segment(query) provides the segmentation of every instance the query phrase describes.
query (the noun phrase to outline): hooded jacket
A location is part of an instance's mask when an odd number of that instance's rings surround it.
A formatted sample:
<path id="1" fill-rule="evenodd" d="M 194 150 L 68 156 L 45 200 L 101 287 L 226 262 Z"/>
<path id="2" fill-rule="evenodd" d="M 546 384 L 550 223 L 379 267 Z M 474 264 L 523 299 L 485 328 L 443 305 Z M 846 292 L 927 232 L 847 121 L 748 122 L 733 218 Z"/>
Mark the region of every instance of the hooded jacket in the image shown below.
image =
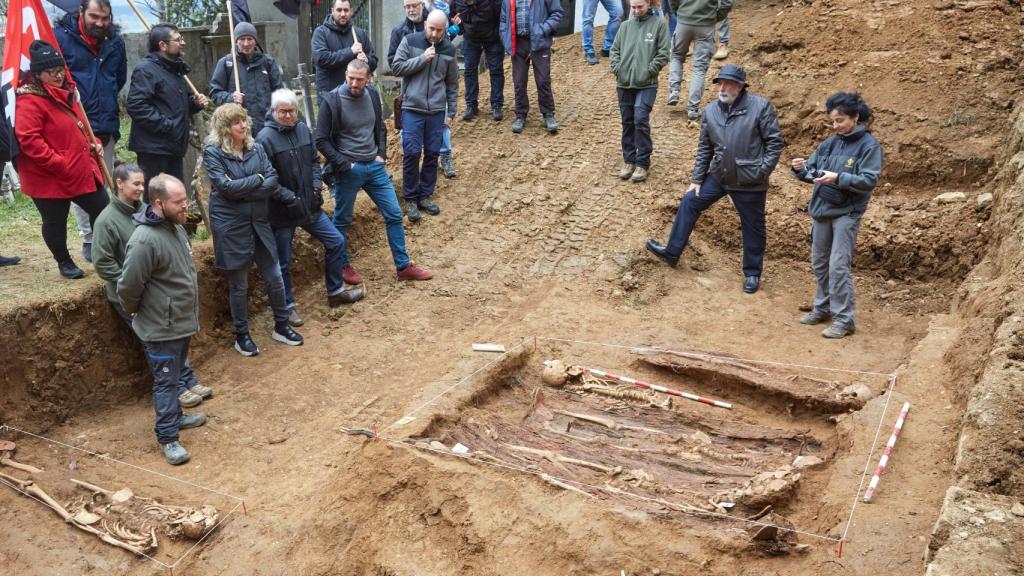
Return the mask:
<path id="1" fill-rule="evenodd" d="M 279 124 L 269 112 L 264 126 L 255 139 L 262 146 L 278 176 L 279 192 L 269 202 L 269 220 L 272 228 L 293 227 L 311 223 L 322 213 L 323 198 L 322 194 L 323 174 L 310 129 L 301 119 L 292 127 Z"/>
<path id="2" fill-rule="evenodd" d="M 111 24 L 110 35 L 98 42 L 97 51 L 93 52 L 81 35 L 79 28 L 80 14 L 68 11 L 53 29 L 60 49 L 79 90 L 84 108 L 95 135 L 110 135 L 120 139 L 120 126 L 118 96 L 127 81 L 127 61 L 125 44 L 116 27 Z"/>
<path id="3" fill-rule="evenodd" d="M 691 26 L 712 26 L 726 18 L 732 7 L 733 0 L 669 0 L 670 9 L 676 14 L 677 21 L 683 24 Z"/>
<path id="4" fill-rule="evenodd" d="M 345 100 L 340 92 L 347 89 L 347 84 L 338 87 L 321 99 L 315 137 L 316 148 L 326 159 L 324 171 L 326 175 L 346 172 L 351 169 L 353 160 L 341 144 L 343 133 L 343 107 Z M 377 156 L 387 159 L 387 133 L 384 122 L 381 95 L 374 86 L 367 84 L 365 89 L 370 97 L 375 114 L 374 131 L 374 143 L 377 148 Z"/>
<path id="5" fill-rule="evenodd" d="M 17 166 L 24 193 L 32 198 L 45 199 L 68 199 L 102 189 L 103 177 L 90 147 L 92 143 L 86 136 L 83 117 L 78 106 L 72 106 L 75 84 L 69 80 L 63 88 L 42 84 L 27 83 L 18 88 L 15 115 L 15 133 L 20 149 Z"/>
<path id="6" fill-rule="evenodd" d="M 700 136 L 691 182 L 701 184 L 710 173 L 726 191 L 751 191 L 763 192 L 767 190 L 770 175 L 778 162 L 785 145 L 774 109 L 767 100 L 743 90 L 735 102 L 730 106 L 716 100 L 705 107 L 702 113 Z"/>
<path id="7" fill-rule="evenodd" d="M 851 214 L 864 214 L 881 172 L 883 160 L 883 151 L 879 143 L 863 124 L 859 124 L 846 135 L 835 134 L 822 142 L 811 157 L 806 160 L 803 172 L 793 171 L 795 176 L 806 182 L 813 182 L 810 173 L 819 169 L 838 173 L 838 178 L 835 184 L 815 184 L 808 209 L 811 216 L 817 220 L 827 220 Z"/>
<path id="8" fill-rule="evenodd" d="M 132 322 L 133 331 L 144 342 L 170 341 L 188 337 L 198 332 L 198 290 L 197 275 L 190 244 L 184 228 L 157 215 L 150 205 L 145 210 L 134 215 L 132 219 L 136 227 L 127 244 L 123 270 L 117 285 L 117 294 L 125 311 L 135 315 Z"/>
<path id="9" fill-rule="evenodd" d="M 501 17 L 501 0 L 456 0 L 454 4 L 455 8 L 455 13 L 459 15 L 463 28 L 465 39 L 478 44 L 488 44 L 502 41 L 499 30 Z"/>
<path id="10" fill-rule="evenodd" d="M 411 22 L 408 18 L 404 19 L 401 23 L 393 28 L 391 32 L 388 52 L 387 57 L 388 67 L 392 68 L 395 55 L 402 40 L 407 36 L 414 33 L 423 31 L 426 15 L 426 11 L 424 11 L 423 19 L 417 23 Z"/>
<path id="11" fill-rule="evenodd" d="M 193 102 L 191 91 L 184 78 L 191 70 L 181 59 L 173 61 L 167 59 L 152 51 L 144 57 L 132 73 L 131 82 L 126 102 L 126 109 L 133 122 L 128 145 L 128 149 L 137 153 L 176 156 L 183 156 L 187 152 L 191 115 L 203 109 Z"/>
<path id="12" fill-rule="evenodd" d="M 126 246 L 135 229 L 135 225 L 132 219 L 133 215 L 144 210 L 145 204 L 138 202 L 129 205 L 115 195 L 93 224 L 92 254 L 94 267 L 99 277 L 105 281 L 108 300 L 115 303 L 120 302 L 117 292 L 117 283 L 121 276 L 125 260 Z"/>
<path id="13" fill-rule="evenodd" d="M 345 73 L 348 63 L 356 57 L 351 48 L 353 44 L 353 29 L 367 57 L 371 76 L 377 67 L 378 60 L 369 35 L 351 22 L 345 26 L 337 25 L 329 12 L 323 23 L 314 31 L 311 43 L 313 61 L 316 69 L 316 82 L 317 92 L 321 94 L 326 93 L 345 82 Z"/>
<path id="14" fill-rule="evenodd" d="M 404 37 L 397 51 L 392 67 L 392 73 L 403 78 L 402 87 L 402 109 L 423 114 L 433 114 L 447 111 L 448 118 L 454 118 L 457 106 L 458 86 L 458 68 L 454 45 L 444 36 L 435 46 L 435 57 L 429 61 L 424 58 L 424 53 L 431 45 L 423 31 Z"/>
<path id="15" fill-rule="evenodd" d="M 617 33 L 610 52 L 610 66 L 617 79 L 617 87 L 627 89 L 646 89 L 658 86 L 658 73 L 669 61 L 670 40 L 668 26 L 664 19 L 649 12 L 644 17 L 630 19 L 622 23 Z"/>
<path id="16" fill-rule="evenodd" d="M 530 29 L 527 34 L 523 34 L 516 29 L 515 5 L 517 0 L 502 0 L 499 27 L 499 34 L 504 47 L 507 54 L 514 55 L 516 50 L 517 36 L 521 35 L 529 35 L 531 52 L 543 51 L 550 48 L 552 44 L 552 38 L 559 23 L 563 17 L 564 11 L 560 4 L 559 0 L 533 0 L 530 5 Z"/>
<path id="17" fill-rule="evenodd" d="M 253 263 L 256 241 L 276 254 L 276 246 L 269 220 L 268 200 L 277 193 L 282 200 L 288 200 L 279 190 L 277 174 L 262 146 L 256 142 L 253 147 L 244 151 L 242 157 L 227 153 L 219 146 L 207 145 L 204 150 L 203 163 L 211 184 L 210 207 L 211 232 L 214 242 L 216 268 L 227 270 L 245 269 Z"/>
<path id="18" fill-rule="evenodd" d="M 262 129 L 265 117 L 270 109 L 271 94 L 276 90 L 284 87 L 280 67 L 271 55 L 256 51 L 249 57 L 241 53 L 237 55 L 239 66 L 239 81 L 243 95 L 243 106 L 249 114 L 252 124 L 252 133 L 257 134 Z M 214 104 L 219 105 L 233 101 L 235 89 L 232 56 L 228 54 L 219 60 L 209 84 L 209 95 Z"/>

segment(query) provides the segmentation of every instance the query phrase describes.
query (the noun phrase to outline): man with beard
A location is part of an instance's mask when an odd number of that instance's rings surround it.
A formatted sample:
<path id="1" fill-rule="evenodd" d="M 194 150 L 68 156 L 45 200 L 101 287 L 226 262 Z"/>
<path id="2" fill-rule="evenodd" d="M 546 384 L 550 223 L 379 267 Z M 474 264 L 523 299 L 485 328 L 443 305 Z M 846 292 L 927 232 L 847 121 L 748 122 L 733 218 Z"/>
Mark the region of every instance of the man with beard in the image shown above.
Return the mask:
<path id="1" fill-rule="evenodd" d="M 127 77 L 127 62 L 125 45 L 118 28 L 112 21 L 112 12 L 109 0 L 82 0 L 78 13 L 68 12 L 54 25 L 54 34 L 72 77 L 76 83 L 85 113 L 96 136 L 104 145 L 104 159 L 108 169 L 112 171 L 116 143 L 120 138 L 119 125 L 118 94 L 125 85 Z M 92 262 L 91 250 L 92 230 L 88 214 L 76 204 L 71 205 L 83 242 L 82 252 L 86 261 Z"/>
<path id="2" fill-rule="evenodd" d="M 160 173 L 170 174 L 179 180 L 184 180 L 183 158 L 187 150 L 192 115 L 204 109 L 209 101 L 205 95 L 192 94 L 184 76 L 191 70 L 182 58 L 185 41 L 175 25 L 163 23 L 151 27 L 148 40 L 149 52 L 133 71 L 125 108 L 133 120 L 128 148 L 137 154 L 138 164 L 145 174 L 147 190 L 145 201 L 149 202 L 148 191 L 150 179 Z"/>
<path id="3" fill-rule="evenodd" d="M 256 136 L 263 127 L 265 118 L 270 108 L 271 94 L 275 91 L 284 87 L 281 70 L 273 57 L 257 48 L 256 27 L 248 22 L 241 22 L 235 25 L 234 34 L 237 48 L 238 74 L 241 91 L 235 91 L 233 67 L 234 63 L 231 54 L 225 55 L 218 62 L 209 85 L 209 94 L 212 101 L 217 105 L 234 102 L 242 105 L 248 113 L 252 124 L 252 134 Z"/>
<path id="4" fill-rule="evenodd" d="M 322 25 L 316 28 L 312 37 L 312 55 L 316 70 L 316 86 L 318 94 L 326 94 L 346 81 L 346 72 L 349 62 L 356 59 L 367 62 L 371 76 L 376 69 L 378 61 L 373 45 L 367 32 L 352 23 L 352 8 L 350 0 L 334 0 L 331 13 L 327 15 Z"/>
<path id="5" fill-rule="evenodd" d="M 724 65 L 712 82 L 719 85 L 718 99 L 703 110 L 698 148 L 690 187 L 682 199 L 671 230 L 668 243 L 664 246 L 648 239 L 646 249 L 674 268 L 701 213 L 727 194 L 739 214 L 742 229 L 744 292 L 755 293 L 759 287 L 766 242 L 765 214 L 766 196 L 770 175 L 776 165 L 785 146 L 781 133 L 776 112 L 765 98 L 748 93 L 747 73 L 737 65 Z"/>
<path id="6" fill-rule="evenodd" d="M 155 433 L 168 463 L 178 465 L 189 461 L 190 455 L 179 442 L 179 430 L 202 426 L 207 418 L 205 413 L 183 414 L 179 400 L 179 383 L 187 381 L 186 388 L 199 384 L 187 362 L 191 336 L 198 332 L 198 287 L 196 270 L 188 237 L 183 227 L 187 217 L 188 200 L 183 182 L 166 174 L 159 174 L 150 180 L 151 205 L 132 217 L 136 227 L 127 244 L 123 269 L 117 284 L 117 294 L 125 311 L 132 316 L 132 328 L 143 344 L 154 379 L 153 398 L 156 415 Z"/>

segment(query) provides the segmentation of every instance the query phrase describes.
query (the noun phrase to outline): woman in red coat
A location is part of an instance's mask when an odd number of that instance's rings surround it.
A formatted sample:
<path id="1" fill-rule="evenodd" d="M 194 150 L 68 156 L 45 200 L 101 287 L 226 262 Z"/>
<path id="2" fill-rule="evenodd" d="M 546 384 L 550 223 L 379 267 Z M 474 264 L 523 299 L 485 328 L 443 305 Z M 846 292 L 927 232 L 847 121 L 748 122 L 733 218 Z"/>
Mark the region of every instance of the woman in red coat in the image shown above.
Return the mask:
<path id="1" fill-rule="evenodd" d="M 20 149 L 17 162 L 23 192 L 32 198 L 42 218 L 42 237 L 57 262 L 61 276 L 72 279 L 82 278 L 85 274 L 73 261 L 67 247 L 67 218 L 72 201 L 87 212 L 93 224 L 109 200 L 102 183 L 103 178 L 93 152 L 103 153 L 98 140 L 88 138 L 85 122 L 74 103 L 75 85 L 67 75 L 64 60 L 59 51 L 45 41 L 37 40 L 30 45 L 30 72 L 24 73 L 17 93 L 14 130 Z"/>

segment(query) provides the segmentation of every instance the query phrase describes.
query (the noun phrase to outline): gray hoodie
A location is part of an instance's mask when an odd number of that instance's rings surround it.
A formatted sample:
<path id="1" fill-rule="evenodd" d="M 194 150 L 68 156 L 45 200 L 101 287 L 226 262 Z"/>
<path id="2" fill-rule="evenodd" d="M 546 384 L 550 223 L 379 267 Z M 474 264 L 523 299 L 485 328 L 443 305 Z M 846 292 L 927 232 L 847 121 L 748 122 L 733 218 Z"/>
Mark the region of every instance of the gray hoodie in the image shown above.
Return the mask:
<path id="1" fill-rule="evenodd" d="M 454 118 L 456 112 L 458 88 L 458 70 L 454 46 L 446 37 L 434 45 L 436 56 L 428 62 L 422 55 L 431 45 L 422 31 L 407 36 L 403 39 L 396 53 L 392 68 L 393 73 L 403 78 L 403 109 L 424 114 L 433 114 L 446 111 L 449 118 Z"/>

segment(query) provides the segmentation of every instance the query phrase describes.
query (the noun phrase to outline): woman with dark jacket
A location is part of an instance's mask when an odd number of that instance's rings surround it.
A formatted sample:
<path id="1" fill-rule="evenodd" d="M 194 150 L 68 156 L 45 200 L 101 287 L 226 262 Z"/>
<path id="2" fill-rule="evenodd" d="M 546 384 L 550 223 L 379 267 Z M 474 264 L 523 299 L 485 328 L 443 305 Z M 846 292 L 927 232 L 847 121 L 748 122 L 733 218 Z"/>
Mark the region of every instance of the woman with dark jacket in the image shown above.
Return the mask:
<path id="1" fill-rule="evenodd" d="M 20 149 L 17 165 L 24 193 L 32 198 L 42 218 L 42 237 L 57 263 L 61 275 L 70 279 L 82 278 L 85 274 L 73 261 L 67 247 L 67 218 L 72 201 L 83 209 L 94 223 L 108 202 L 108 198 L 96 158 L 103 153 L 102 144 L 87 134 L 86 121 L 75 102 L 75 85 L 67 74 L 64 60 L 59 51 L 47 42 L 36 39 L 30 46 L 30 72 L 22 74 L 17 94 L 15 117 L 15 133 Z"/>
<path id="2" fill-rule="evenodd" d="M 229 302 L 236 335 L 235 349 L 245 357 L 259 354 L 259 349 L 250 337 L 247 311 L 248 272 L 254 260 L 264 278 L 275 321 L 272 339 L 293 346 L 301 345 L 304 339 L 290 327 L 283 283 L 278 261 L 276 246 L 268 218 L 268 199 L 280 192 L 277 175 L 263 148 L 254 142 L 247 113 L 241 105 L 231 103 L 219 107 L 214 113 L 204 152 L 203 163 L 211 183 L 210 216 L 215 252 L 215 266 L 229 272 Z"/>
<path id="3" fill-rule="evenodd" d="M 812 218 L 812 267 L 818 284 L 813 310 L 800 319 L 801 324 L 814 325 L 831 320 L 832 324 L 821 333 L 823 337 L 836 339 L 855 333 L 854 315 L 856 303 L 851 265 L 859 226 L 882 168 L 883 154 L 881 146 L 869 129 L 873 113 L 858 93 L 839 93 L 831 95 L 826 102 L 826 108 L 836 134 L 826 139 L 809 159 L 797 158 L 791 161 L 793 173 L 802 180 L 815 183 L 808 210 Z"/>

